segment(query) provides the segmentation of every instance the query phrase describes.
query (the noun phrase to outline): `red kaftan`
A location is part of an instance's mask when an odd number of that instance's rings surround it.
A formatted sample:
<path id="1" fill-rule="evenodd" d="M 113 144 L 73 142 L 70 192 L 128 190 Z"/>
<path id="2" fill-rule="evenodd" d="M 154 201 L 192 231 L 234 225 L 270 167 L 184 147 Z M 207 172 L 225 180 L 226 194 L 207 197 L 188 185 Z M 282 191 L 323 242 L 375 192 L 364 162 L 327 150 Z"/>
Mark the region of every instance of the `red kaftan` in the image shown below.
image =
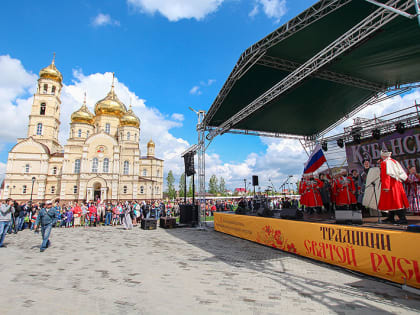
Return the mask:
<path id="1" fill-rule="evenodd" d="M 354 204 L 358 203 L 357 202 L 355 195 L 354 196 L 355 190 L 355 186 L 354 182 L 352 178 L 347 176 L 341 176 L 334 180 L 334 190 L 333 194 L 335 195 L 335 201 L 337 206 L 344 206 Z"/>
<path id="2" fill-rule="evenodd" d="M 317 179 L 313 179 L 315 180 L 309 180 L 305 181 L 302 188 L 304 197 L 304 201 L 306 202 L 305 206 L 310 207 L 320 207 L 323 205 L 321 197 L 319 190 L 319 188 L 323 187 L 323 182 Z"/>
<path id="3" fill-rule="evenodd" d="M 381 169 L 381 175 L 380 173 L 381 183 L 381 192 L 378 205 L 378 209 L 382 211 L 398 210 L 405 209 L 409 208 L 409 203 L 405 192 L 402 183 L 396 179 L 387 174 L 387 170 L 386 161 L 382 161 L 380 165 Z M 397 163 L 394 159 L 389 159 L 394 162 Z"/>

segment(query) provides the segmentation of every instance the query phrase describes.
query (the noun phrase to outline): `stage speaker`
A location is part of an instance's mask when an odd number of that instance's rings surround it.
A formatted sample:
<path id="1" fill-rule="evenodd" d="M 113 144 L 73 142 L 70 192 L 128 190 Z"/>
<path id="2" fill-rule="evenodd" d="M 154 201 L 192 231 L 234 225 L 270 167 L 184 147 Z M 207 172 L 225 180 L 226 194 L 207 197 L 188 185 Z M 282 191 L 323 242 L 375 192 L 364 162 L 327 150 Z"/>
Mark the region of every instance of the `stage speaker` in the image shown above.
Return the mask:
<path id="1" fill-rule="evenodd" d="M 303 212 L 300 210 L 296 208 L 288 208 L 284 209 L 281 209 L 280 213 L 280 217 L 283 219 L 298 220 L 303 219 Z"/>
<path id="2" fill-rule="evenodd" d="M 336 210 L 335 213 L 336 223 L 341 224 L 361 224 L 363 223 L 362 218 L 362 211 L 360 210 L 355 210 L 347 209 L 345 210 Z"/>
<path id="3" fill-rule="evenodd" d="M 180 224 L 194 224 L 198 223 L 198 205 L 192 206 L 194 205 L 180 205 Z"/>
<path id="4" fill-rule="evenodd" d="M 257 210 L 257 215 L 263 217 L 273 217 L 273 213 L 272 210 L 266 207 L 262 207 Z"/>
<path id="5" fill-rule="evenodd" d="M 191 176 L 195 174 L 194 161 L 194 155 L 193 153 L 189 153 L 184 155 L 184 163 L 186 176 Z"/>
<path id="6" fill-rule="evenodd" d="M 258 177 L 257 175 L 253 175 L 252 178 L 252 184 L 253 186 L 257 186 L 259 185 L 258 181 Z"/>

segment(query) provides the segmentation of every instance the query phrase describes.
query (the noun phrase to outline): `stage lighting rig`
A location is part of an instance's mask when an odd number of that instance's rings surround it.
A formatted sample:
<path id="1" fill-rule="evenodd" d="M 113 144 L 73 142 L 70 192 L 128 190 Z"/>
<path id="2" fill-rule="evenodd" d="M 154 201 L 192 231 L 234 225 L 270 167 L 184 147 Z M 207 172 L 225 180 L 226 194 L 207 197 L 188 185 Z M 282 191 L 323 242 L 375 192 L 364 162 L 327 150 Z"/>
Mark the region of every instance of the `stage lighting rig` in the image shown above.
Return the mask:
<path id="1" fill-rule="evenodd" d="M 361 142 L 361 135 L 358 133 L 353 135 L 353 140 L 356 144 L 360 144 Z"/>
<path id="2" fill-rule="evenodd" d="M 400 122 L 395 125 L 395 126 L 398 133 L 403 134 L 405 131 L 405 124 L 402 122 Z"/>
<path id="3" fill-rule="evenodd" d="M 326 142 L 322 142 L 322 146 L 321 144 L 322 148 L 322 150 L 326 152 L 328 151 L 328 143 Z"/>
<path id="4" fill-rule="evenodd" d="M 380 130 L 376 128 L 376 130 L 375 128 L 372 132 L 372 137 L 377 140 L 379 140 L 381 135 L 380 132 Z"/>
<path id="5" fill-rule="evenodd" d="M 342 139 L 338 139 L 337 142 L 337 146 L 341 148 L 345 147 L 344 146 L 344 140 Z"/>

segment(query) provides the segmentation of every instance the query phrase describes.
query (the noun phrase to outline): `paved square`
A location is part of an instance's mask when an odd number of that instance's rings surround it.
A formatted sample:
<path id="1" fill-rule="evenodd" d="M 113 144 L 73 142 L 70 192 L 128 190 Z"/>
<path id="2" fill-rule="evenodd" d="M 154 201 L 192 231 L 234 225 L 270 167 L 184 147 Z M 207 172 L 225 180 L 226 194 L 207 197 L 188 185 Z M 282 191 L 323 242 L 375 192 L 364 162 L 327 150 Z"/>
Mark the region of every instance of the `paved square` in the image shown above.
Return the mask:
<path id="1" fill-rule="evenodd" d="M 216 232 L 212 230 L 183 229 L 143 231 L 138 227 L 130 231 L 109 227 L 54 229 L 51 236 L 52 246 L 43 253 L 39 252 L 41 237 L 27 230 L 15 235 L 6 235 L 7 248 L 0 249 L 0 272 L 2 291 L 0 296 L 1 314 L 234 314 L 418 314 L 420 310 L 420 296 L 402 290 L 394 286 L 323 264 Z"/>

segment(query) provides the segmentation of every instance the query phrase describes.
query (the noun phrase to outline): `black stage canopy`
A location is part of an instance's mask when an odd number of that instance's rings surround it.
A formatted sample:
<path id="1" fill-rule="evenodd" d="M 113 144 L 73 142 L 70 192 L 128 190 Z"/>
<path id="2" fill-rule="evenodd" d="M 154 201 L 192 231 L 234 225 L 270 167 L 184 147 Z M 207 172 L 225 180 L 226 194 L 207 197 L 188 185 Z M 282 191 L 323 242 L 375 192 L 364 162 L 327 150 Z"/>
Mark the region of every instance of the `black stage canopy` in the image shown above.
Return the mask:
<path id="1" fill-rule="evenodd" d="M 211 139 L 218 135 L 233 129 L 290 135 L 314 139 L 329 127 L 381 94 L 400 90 L 410 84 L 420 81 L 420 29 L 416 16 L 415 1 L 411 0 L 377 1 L 412 15 L 411 19 L 395 12 L 363 0 L 332 0 L 320 1 L 249 48 L 243 53 L 205 117 L 204 124 L 210 132 L 207 138 Z"/>

